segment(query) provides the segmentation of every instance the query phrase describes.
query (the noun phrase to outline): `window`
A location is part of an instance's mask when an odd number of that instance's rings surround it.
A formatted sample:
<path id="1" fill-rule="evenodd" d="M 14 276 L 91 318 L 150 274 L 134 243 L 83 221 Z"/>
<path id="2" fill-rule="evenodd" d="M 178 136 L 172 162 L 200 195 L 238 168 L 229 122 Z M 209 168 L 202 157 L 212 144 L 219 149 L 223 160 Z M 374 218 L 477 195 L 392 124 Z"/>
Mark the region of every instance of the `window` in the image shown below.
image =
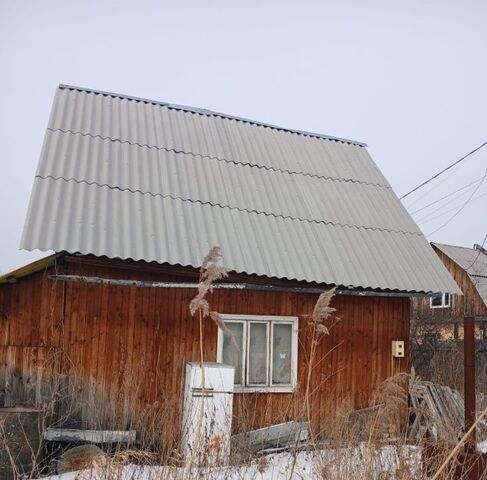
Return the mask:
<path id="1" fill-rule="evenodd" d="M 297 370 L 297 339 L 298 319 L 294 317 L 285 317 L 241 315 L 223 315 L 223 319 L 233 336 L 234 341 L 220 330 L 218 334 L 218 349 L 217 362 L 235 366 L 235 391 L 256 392 L 289 392 L 293 391 L 296 384 Z"/>
<path id="2" fill-rule="evenodd" d="M 432 297 L 430 297 L 430 308 L 447 308 L 451 307 L 451 295 L 448 293 L 442 293 L 444 294 L 439 294 Z"/>

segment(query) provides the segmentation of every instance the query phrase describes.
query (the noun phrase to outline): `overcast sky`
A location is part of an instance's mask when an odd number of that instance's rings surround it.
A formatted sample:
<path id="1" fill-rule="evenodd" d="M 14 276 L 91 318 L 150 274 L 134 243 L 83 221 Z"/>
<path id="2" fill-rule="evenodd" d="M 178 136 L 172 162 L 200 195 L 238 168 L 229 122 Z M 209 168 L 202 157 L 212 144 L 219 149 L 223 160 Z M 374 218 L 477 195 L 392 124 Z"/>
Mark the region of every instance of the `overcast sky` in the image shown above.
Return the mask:
<path id="1" fill-rule="evenodd" d="M 44 1 L 0 0 L 0 219 L 0 271 L 6 272 L 46 253 L 18 251 L 22 229 L 39 154 L 56 85 L 64 83 L 210 109 L 280 125 L 364 141 L 375 160 L 399 196 L 487 140 L 487 1 L 391 1 L 201 1 Z M 413 215 L 426 235 L 447 223 L 428 240 L 469 246 L 482 241 L 487 231 L 487 182 L 478 182 L 426 208 L 421 208 L 482 177 L 487 170 L 487 147 L 404 202 Z M 471 196 L 472 200 L 459 214 L 455 214 Z"/>

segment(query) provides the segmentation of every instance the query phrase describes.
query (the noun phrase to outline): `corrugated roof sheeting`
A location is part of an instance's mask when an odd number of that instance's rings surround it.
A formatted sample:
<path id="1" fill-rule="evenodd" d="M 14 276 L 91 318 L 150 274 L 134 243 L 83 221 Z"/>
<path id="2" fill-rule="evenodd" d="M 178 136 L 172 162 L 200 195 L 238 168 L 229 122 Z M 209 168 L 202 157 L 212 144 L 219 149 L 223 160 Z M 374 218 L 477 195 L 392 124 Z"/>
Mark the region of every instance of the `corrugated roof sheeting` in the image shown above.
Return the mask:
<path id="1" fill-rule="evenodd" d="M 156 148 L 192 153 L 201 157 L 211 157 L 227 161 L 261 166 L 266 168 L 300 172 L 310 175 L 340 178 L 388 186 L 387 182 L 370 157 L 366 149 L 349 144 L 321 139 L 228 119 L 176 110 L 167 107 L 71 90 L 63 89 L 58 91 L 49 123 L 48 129 L 78 132 Z"/>
<path id="2" fill-rule="evenodd" d="M 194 113 L 174 108 L 72 89 L 58 89 L 38 169 L 22 242 L 22 248 L 74 252 L 198 267 L 210 247 L 216 244 L 222 247 L 225 264 L 235 272 L 354 287 L 419 292 L 442 291 L 459 292 L 458 288 L 401 204 L 363 146 L 295 133 L 219 116 Z"/>
<path id="3" fill-rule="evenodd" d="M 334 227 L 233 210 L 217 208 L 202 204 L 162 198 L 62 180 L 35 179 L 34 196 L 42 205 L 50 208 L 40 209 L 35 218 L 29 219 L 25 236 L 35 237 L 38 248 L 126 258 L 198 267 L 210 247 L 216 244 L 221 246 L 226 264 L 236 271 L 299 280 L 320 279 L 322 283 L 334 284 L 337 278 L 347 278 L 345 285 L 359 285 L 363 287 L 388 289 L 392 285 L 402 284 L 404 290 L 414 290 L 417 281 L 416 262 L 403 262 L 404 252 L 414 257 L 427 258 L 429 246 L 420 236 L 343 227 Z M 435 278 L 434 257 L 430 256 L 430 263 L 423 266 L 431 283 L 441 282 L 441 276 Z M 369 269 L 373 266 L 376 280 L 372 283 Z"/>
<path id="4" fill-rule="evenodd" d="M 485 304 L 487 305 L 487 255 L 475 249 L 465 247 L 434 243 L 437 248 L 444 253 L 468 273 Z"/>
<path id="5" fill-rule="evenodd" d="M 393 230 L 422 234 L 405 210 L 398 209 L 396 197 L 390 188 L 347 181 L 340 181 L 259 168 L 248 164 L 222 163 L 213 159 L 202 159 L 193 155 L 157 150 L 94 137 L 58 132 L 48 132 L 37 175 L 44 178 L 49 177 L 71 179 L 102 185 L 116 186 L 120 189 L 189 200 L 242 210 L 259 212 L 298 219 L 375 229 Z"/>

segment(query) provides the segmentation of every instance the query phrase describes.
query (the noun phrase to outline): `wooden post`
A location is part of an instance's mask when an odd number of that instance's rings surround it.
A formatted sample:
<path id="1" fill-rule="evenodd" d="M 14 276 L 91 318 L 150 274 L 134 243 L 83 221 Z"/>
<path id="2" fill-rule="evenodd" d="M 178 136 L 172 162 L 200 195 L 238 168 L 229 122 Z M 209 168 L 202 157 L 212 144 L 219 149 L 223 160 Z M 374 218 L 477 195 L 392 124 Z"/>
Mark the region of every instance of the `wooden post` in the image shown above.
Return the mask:
<path id="1" fill-rule="evenodd" d="M 476 399 L 475 370 L 476 366 L 475 357 L 475 346 L 474 317 L 464 317 L 464 394 L 465 416 L 465 433 L 469 430 L 475 422 L 476 414 Z M 476 448 L 476 431 L 474 428 L 466 444 L 466 450 L 472 453 Z"/>

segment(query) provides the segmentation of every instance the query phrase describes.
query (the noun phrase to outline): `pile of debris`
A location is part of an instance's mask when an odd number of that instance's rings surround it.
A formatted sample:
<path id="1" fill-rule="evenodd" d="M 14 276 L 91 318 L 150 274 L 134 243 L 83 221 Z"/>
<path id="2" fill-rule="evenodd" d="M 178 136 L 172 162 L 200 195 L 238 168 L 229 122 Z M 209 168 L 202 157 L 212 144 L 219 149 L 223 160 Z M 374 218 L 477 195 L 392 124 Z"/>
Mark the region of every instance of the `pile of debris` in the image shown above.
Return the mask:
<path id="1" fill-rule="evenodd" d="M 435 384 L 431 382 L 422 381 L 416 383 L 410 389 L 409 399 L 410 405 L 409 437 L 414 439 L 423 438 L 431 439 L 435 441 L 444 439 L 449 440 L 455 438 L 459 439 L 462 435 L 464 428 L 464 401 L 462 395 L 457 391 L 447 386 Z M 479 438 L 487 438 L 487 422 L 481 422 L 477 429 Z M 481 398 L 479 404 L 483 404 Z"/>

